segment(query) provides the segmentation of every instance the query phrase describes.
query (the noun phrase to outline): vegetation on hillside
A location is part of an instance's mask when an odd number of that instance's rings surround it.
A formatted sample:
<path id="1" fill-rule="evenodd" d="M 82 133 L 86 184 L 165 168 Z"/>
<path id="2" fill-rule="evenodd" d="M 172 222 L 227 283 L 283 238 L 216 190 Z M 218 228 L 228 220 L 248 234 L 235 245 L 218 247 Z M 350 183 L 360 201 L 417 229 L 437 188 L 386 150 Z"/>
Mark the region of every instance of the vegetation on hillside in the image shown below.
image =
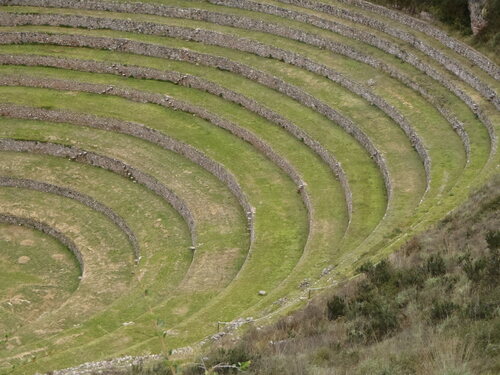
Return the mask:
<path id="1" fill-rule="evenodd" d="M 223 340 L 199 361 L 204 365 L 197 364 L 184 371 L 169 369 L 158 364 L 148 369 L 138 367 L 133 370 L 133 374 L 234 374 L 238 373 L 271 375 L 278 374 L 298 375 L 315 374 L 457 374 L 500 374 L 500 230 L 500 177 L 499 176 L 471 197 L 468 202 L 433 228 L 415 237 L 389 258 L 375 264 L 367 263 L 360 267 L 361 276 L 347 282 L 331 294 L 318 297 L 305 307 L 267 327 L 252 327 L 236 343 L 233 339 Z"/>
<path id="2" fill-rule="evenodd" d="M 386 6 L 389 6 L 404 10 L 412 14 L 418 14 L 423 11 L 429 12 L 440 21 L 466 35 L 471 34 L 470 17 L 467 0 L 373 0 L 373 2 Z M 489 25 L 473 38 L 473 43 L 479 45 L 484 45 L 496 48 L 500 45 L 500 0 L 488 0 L 486 17 Z"/>

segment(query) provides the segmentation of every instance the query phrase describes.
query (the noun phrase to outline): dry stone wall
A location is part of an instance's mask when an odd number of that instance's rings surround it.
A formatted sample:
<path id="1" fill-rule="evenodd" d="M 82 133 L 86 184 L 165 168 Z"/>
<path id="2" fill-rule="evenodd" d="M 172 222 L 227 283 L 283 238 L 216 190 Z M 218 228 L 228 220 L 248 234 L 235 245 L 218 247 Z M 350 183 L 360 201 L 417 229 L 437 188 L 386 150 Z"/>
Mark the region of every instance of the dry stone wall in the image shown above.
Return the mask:
<path id="1" fill-rule="evenodd" d="M 140 255 L 140 248 L 136 237 L 134 233 L 122 217 L 117 214 L 110 208 L 91 197 L 75 190 L 35 180 L 8 177 L 4 176 L 0 176 L 0 186 L 7 187 L 14 187 L 28 189 L 61 196 L 77 201 L 89 207 L 95 211 L 102 213 L 124 232 L 132 246 L 135 258 L 138 259 Z M 5 151 L 30 152 L 38 147 L 37 142 L 22 141 L 18 141 L 7 139 L 0 139 L 0 150 Z M 41 147 L 50 149 L 52 145 L 48 144 Z M 57 147 L 54 148 L 53 152 L 57 152 Z"/>
<path id="2" fill-rule="evenodd" d="M 431 159 L 421 139 L 410 124 L 398 110 L 380 97 L 372 93 L 365 87 L 326 67 L 300 55 L 241 38 L 236 38 L 218 33 L 207 31 L 199 34 L 197 30 L 162 25 L 88 17 L 52 15 L 20 15 L 16 18 L 12 17 L 6 22 L 12 24 L 39 24 L 62 25 L 77 27 L 100 28 L 110 28 L 116 30 L 139 31 L 141 32 L 179 37 L 180 34 L 184 39 L 198 41 L 208 44 L 214 44 L 230 48 L 234 48 L 248 52 L 254 53 L 260 56 L 278 59 L 326 77 L 376 106 L 401 127 L 422 160 L 426 173 L 428 190 L 430 185 L 431 165 Z M 452 126 L 458 133 L 465 145 L 466 153 L 469 149 L 468 139 L 464 134 L 463 126 L 457 121 L 453 121 Z M 442 115 L 449 113 L 441 110 Z M 171 34 L 172 30 L 175 35 Z"/>
<path id="3" fill-rule="evenodd" d="M 372 45 L 390 54 L 394 55 L 418 69 L 440 83 L 457 96 L 474 112 L 487 128 L 492 142 L 492 155 L 496 151 L 497 143 L 497 138 L 490 120 L 473 99 L 462 90 L 436 70 L 420 60 L 417 56 L 375 35 L 344 26 L 318 17 L 308 16 L 295 12 L 284 10 L 283 15 L 293 18 L 295 14 L 302 18 L 306 17 L 307 21 L 318 26 Z M 439 105 L 437 100 L 417 84 L 393 68 L 370 56 L 365 55 L 351 47 L 336 43 L 324 38 L 298 31 L 291 35 L 286 30 L 283 34 L 277 34 L 322 48 L 328 49 L 335 53 L 341 54 L 379 69 L 400 80 L 429 100 L 450 123 L 461 138 L 467 150 L 469 150 L 468 137 L 464 135 L 465 131 L 463 125 L 453 117 L 449 117 L 451 113 Z M 274 9 L 283 9 L 264 4 L 260 4 L 246 1 L 238 2 L 231 0 L 210 0 L 216 3 L 223 5 L 247 9 L 279 15 L 283 13 Z M 500 100 L 492 89 L 483 87 L 480 92 L 498 108 L 500 108 Z M 345 15 L 343 10 L 332 8 L 335 15 Z M 471 76 L 470 80 L 477 80 L 476 76 Z M 273 31 L 262 30 L 267 32 L 276 33 L 276 29 Z M 367 22 L 371 20 L 367 18 Z"/>
<path id="4" fill-rule="evenodd" d="M 211 173 L 224 183 L 235 196 L 243 208 L 246 214 L 252 241 L 254 237 L 253 223 L 255 211 L 248 201 L 246 196 L 236 179 L 225 167 L 211 159 L 195 148 L 172 138 L 156 130 L 147 127 L 141 124 L 120 121 L 115 119 L 107 119 L 100 121 L 97 116 L 82 114 L 78 114 L 78 121 L 73 121 L 74 124 L 85 126 L 98 128 L 110 131 L 115 131 L 134 136 L 148 141 L 168 150 L 179 154 L 199 165 Z M 76 89 L 76 83 L 66 81 L 46 80 L 27 78 L 0 77 L 0 85 L 21 85 L 37 87 L 43 87 L 64 90 L 72 90 Z M 102 85 L 96 85 L 80 83 L 78 88 L 83 91 L 97 93 L 104 94 L 114 89 L 113 87 Z M 126 95 L 127 89 L 120 92 L 130 99 L 143 103 L 147 102 L 147 98 L 140 95 L 140 92 L 133 92 L 139 97 L 132 95 Z M 150 94 L 161 102 L 170 98 L 159 98 L 158 95 Z M 148 98 L 148 93 L 144 95 Z"/>
<path id="5" fill-rule="evenodd" d="M 267 108 L 256 101 L 214 83 L 195 76 L 172 71 L 161 71 L 154 69 L 135 66 L 127 66 L 115 63 L 109 64 L 93 61 L 89 61 L 33 55 L 0 55 L 0 64 L 8 64 L 34 66 L 47 66 L 88 72 L 113 74 L 141 79 L 151 79 L 172 82 L 176 84 L 205 91 L 236 103 L 281 127 L 305 144 L 325 161 L 332 171 L 338 178 L 343 188 L 348 209 L 349 221 L 352 214 L 352 194 L 345 174 L 341 166 L 327 150 L 296 125 L 275 112 Z M 49 112 L 44 110 L 36 110 L 41 111 Z"/>
<path id="6" fill-rule="evenodd" d="M 279 155 L 266 143 L 252 133 L 244 129 L 239 127 L 235 124 L 209 112 L 203 108 L 195 106 L 185 102 L 180 101 L 168 96 L 143 91 L 104 85 L 100 84 L 92 84 L 73 81 L 56 80 L 31 77 L 25 77 L 20 79 L 11 77 L 0 78 L 0 85 L 22 85 L 72 91 L 80 91 L 98 94 L 119 96 L 127 99 L 141 103 L 152 103 L 168 108 L 181 111 L 192 114 L 230 132 L 241 139 L 251 144 L 285 172 L 294 182 L 297 186 L 307 210 L 310 224 L 312 208 L 306 185 L 290 163 Z"/>
<path id="7" fill-rule="evenodd" d="M 500 99 L 495 91 L 476 76 L 472 74 L 453 58 L 449 57 L 440 51 L 434 48 L 415 36 L 396 28 L 381 21 L 345 9 L 341 9 L 330 5 L 304 0 L 286 0 L 285 2 L 297 5 L 302 5 L 312 9 L 344 18 L 357 23 L 365 25 L 407 42 L 414 47 L 441 64 L 448 70 L 477 90 L 486 98 L 492 102 L 500 110 Z M 219 4 L 224 5 L 240 6 L 240 0 L 210 0 Z M 246 0 L 241 0 L 245 3 L 254 3 Z M 412 60 L 417 57 L 412 56 Z"/>
<path id="8" fill-rule="evenodd" d="M 417 92 L 433 105 L 450 124 L 462 140 L 468 159 L 470 154 L 470 141 L 462 123 L 455 118 L 451 113 L 442 106 L 437 99 L 421 86 L 393 67 L 371 56 L 366 55 L 361 52 L 343 44 L 330 41 L 324 38 L 312 37 L 306 33 L 302 33 L 298 40 L 308 44 L 328 49 L 335 53 L 341 54 L 381 70 L 402 82 L 409 87 Z M 349 26 L 315 16 L 271 5 L 244 1 L 236 3 L 231 0 L 230 5 L 255 11 L 263 12 L 306 23 L 328 30 L 353 39 L 367 43 L 391 54 L 402 56 L 405 54 L 398 46 L 373 34 L 365 32 Z M 308 65 L 315 64 L 318 68 L 309 70 L 322 75 L 325 68 L 311 61 Z M 425 156 L 421 145 L 418 145 L 420 155 L 425 161 Z M 213 0 L 214 3 L 223 3 L 227 6 L 226 1 Z M 331 79 L 335 75 L 330 72 L 326 76 Z M 382 106 L 381 109 L 394 119 Z M 231 23 L 232 27 L 238 25 Z M 284 35 L 282 30 L 279 35 Z M 288 57 L 288 62 L 292 63 Z M 366 93 L 362 96 L 366 98 Z M 359 94 L 359 91 L 353 91 Z M 289 37 L 286 32 L 284 34 Z"/>
<path id="9" fill-rule="evenodd" d="M 389 172 L 384 158 L 371 141 L 354 123 L 324 103 L 298 88 L 270 75 L 264 73 L 242 64 L 231 61 L 223 57 L 208 55 L 183 49 L 173 48 L 117 38 L 109 38 L 74 35 L 51 34 L 34 32 L 7 33 L 0 33 L 0 43 L 7 44 L 30 43 L 38 43 L 97 48 L 113 50 L 163 58 L 208 66 L 238 74 L 276 90 L 288 96 L 323 115 L 340 126 L 348 133 L 352 135 L 368 152 L 381 171 L 385 184 L 389 200 L 392 193 L 392 187 Z"/>
<path id="10" fill-rule="evenodd" d="M 24 226 L 30 228 L 37 230 L 50 236 L 56 239 L 70 250 L 78 261 L 81 275 L 83 275 L 84 269 L 84 264 L 83 257 L 79 249 L 71 239 L 58 230 L 46 224 L 36 220 L 29 218 L 17 216 L 9 214 L 0 214 L 0 222 L 8 224 Z"/>
<path id="11" fill-rule="evenodd" d="M 85 0 L 81 1 L 71 0 L 66 1 L 58 0 L 36 0 L 40 6 L 52 6 L 121 12 L 133 12 L 171 17 L 201 20 L 218 24 L 266 32 L 300 41 L 309 44 L 328 49 L 335 53 L 341 54 L 386 72 L 418 92 L 425 98 L 430 101 L 447 120 L 463 141 L 468 159 L 470 152 L 470 142 L 462 124 L 448 111 L 440 105 L 438 100 L 431 95 L 422 87 L 394 68 L 349 46 L 300 31 L 245 17 L 238 17 L 227 14 L 219 13 L 196 9 L 171 7 L 157 4 L 101 2 Z M 318 17 L 270 5 L 244 1 L 234 2 L 230 1 L 227 5 L 268 13 L 308 23 L 372 45 L 394 55 L 405 58 L 407 53 L 394 44 L 382 39 L 373 34 L 361 31 L 351 27 Z M 232 43 L 243 50 L 247 50 L 260 55 L 283 59 L 284 57 L 275 55 L 277 50 L 281 56 L 284 51 L 255 42 L 240 38 L 239 43 Z M 27 0 L 17 0 L 13 2 L 22 4 Z M 218 36 L 214 40 L 220 39 L 220 33 L 209 33 Z M 294 59 L 287 58 L 287 62 L 292 63 Z M 211 38 L 205 38 L 204 42 L 210 42 Z M 424 151 L 419 145 L 421 157 Z M 220 0 L 213 0 L 215 4 Z M 138 29 L 146 30 L 142 26 Z M 315 63 L 311 62 L 304 67 Z M 425 169 L 430 169 L 428 164 Z M 194 38 L 191 34 L 188 38 Z M 418 69 L 422 69 L 421 63 Z M 199 30 L 195 30 L 197 35 Z M 318 73 L 318 68 L 314 72 Z M 267 49 L 271 51 L 263 51 Z"/>
<path id="12" fill-rule="evenodd" d="M 99 167 L 110 171 L 140 184 L 152 191 L 170 204 L 183 218 L 186 222 L 189 228 L 193 246 L 195 246 L 197 240 L 195 220 L 187 204 L 173 192 L 157 180 L 138 169 L 131 166 L 119 160 L 70 146 L 66 146 L 47 142 L 37 142 L 9 140 L 3 139 L 0 142 L 0 149 L 4 150 L 10 147 L 14 151 L 19 151 L 37 153 L 66 158 L 73 161 Z M 4 104 L 0 104 L 0 116 L 15 118 L 32 119 L 55 122 L 82 123 L 78 118 L 78 114 L 73 112 L 49 110 L 43 109 L 26 107 Z M 106 119 L 97 119 L 105 123 Z"/>
<path id="13" fill-rule="evenodd" d="M 426 34 L 438 40 L 444 45 L 461 55 L 465 56 L 476 65 L 480 67 L 494 78 L 500 81 L 500 68 L 488 58 L 482 55 L 467 45 L 449 36 L 441 30 L 428 23 L 410 16 L 406 14 L 362 0 L 338 0 L 344 3 L 354 5 L 359 7 L 390 18 L 421 32 Z M 300 0 L 301 3 L 316 3 L 308 0 Z"/>
<path id="14" fill-rule="evenodd" d="M 431 160 L 420 138 L 411 126 L 397 110 L 379 97 L 369 92 L 366 88 L 319 64 L 295 54 L 272 47 L 242 39 L 240 43 L 230 40 L 234 38 L 210 32 L 199 34 L 197 30 L 145 23 L 138 23 L 130 21 L 120 21 L 108 19 L 100 19 L 88 17 L 48 15 L 21 15 L 15 19 L 11 17 L 7 23 L 17 24 L 25 22 L 39 24 L 68 25 L 76 27 L 103 28 L 108 28 L 131 31 L 135 31 L 179 37 L 180 34 L 185 39 L 199 41 L 226 46 L 231 48 L 237 45 L 240 50 L 250 51 L 261 56 L 267 56 L 279 59 L 304 68 L 327 77 L 333 81 L 338 83 L 366 99 L 378 107 L 398 124 L 404 130 L 423 161 L 427 176 L 427 187 L 429 187 Z M 463 129 L 458 122 L 454 122 L 453 129 L 460 129 L 459 133 L 464 141 Z M 223 40 L 215 42 L 218 38 Z M 245 41 L 248 46 L 244 47 Z"/>

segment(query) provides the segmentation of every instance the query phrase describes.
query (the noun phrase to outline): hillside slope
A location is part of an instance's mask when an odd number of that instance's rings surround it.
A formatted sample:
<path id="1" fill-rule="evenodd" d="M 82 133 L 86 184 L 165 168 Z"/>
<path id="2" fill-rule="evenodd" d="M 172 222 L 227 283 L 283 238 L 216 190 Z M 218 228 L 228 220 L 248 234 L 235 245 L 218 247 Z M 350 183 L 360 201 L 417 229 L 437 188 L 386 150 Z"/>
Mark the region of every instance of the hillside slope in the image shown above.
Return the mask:
<path id="1" fill-rule="evenodd" d="M 295 375 L 318 374 L 392 374 L 440 375 L 445 374 L 500 374 L 500 177 L 496 177 L 463 205 L 431 229 L 416 236 L 390 257 L 374 265 L 367 263 L 360 268 L 361 276 L 310 302 L 307 307 L 281 319 L 273 325 L 261 328 L 252 328 L 236 343 L 228 339 L 206 356 L 204 363 L 208 369 L 224 364 L 250 363 L 248 374 L 282 374 Z M 235 369 L 219 369 L 213 373 L 227 374 L 238 373 Z M 205 374 L 195 368 L 182 374 Z"/>

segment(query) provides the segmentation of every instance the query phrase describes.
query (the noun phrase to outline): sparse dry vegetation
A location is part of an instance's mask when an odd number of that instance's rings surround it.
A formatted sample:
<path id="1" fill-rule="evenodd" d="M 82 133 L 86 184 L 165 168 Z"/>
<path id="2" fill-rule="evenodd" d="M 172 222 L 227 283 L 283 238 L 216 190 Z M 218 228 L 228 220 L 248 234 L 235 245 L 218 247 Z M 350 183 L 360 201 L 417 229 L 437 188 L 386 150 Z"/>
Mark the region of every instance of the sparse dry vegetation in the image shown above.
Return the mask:
<path id="1" fill-rule="evenodd" d="M 436 374 L 498 374 L 500 370 L 500 178 L 496 178 L 470 198 L 468 202 L 430 230 L 416 236 L 390 257 L 375 264 L 368 263 L 359 268 L 360 276 L 329 293 L 310 302 L 307 307 L 281 319 L 273 325 L 261 328 L 252 328 L 235 344 L 227 343 L 207 354 L 210 364 L 252 361 L 248 374 L 375 374 Z M 238 373 L 235 371 L 217 371 L 221 374 Z M 188 374 L 203 374 L 192 369 Z"/>

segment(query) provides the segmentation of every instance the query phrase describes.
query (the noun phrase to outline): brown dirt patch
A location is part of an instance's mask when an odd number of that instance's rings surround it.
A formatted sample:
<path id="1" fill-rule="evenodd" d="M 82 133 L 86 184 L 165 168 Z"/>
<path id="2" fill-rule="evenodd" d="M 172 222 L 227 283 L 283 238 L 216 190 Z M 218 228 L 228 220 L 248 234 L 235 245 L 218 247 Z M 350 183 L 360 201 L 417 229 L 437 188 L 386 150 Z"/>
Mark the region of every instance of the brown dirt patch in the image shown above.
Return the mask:
<path id="1" fill-rule="evenodd" d="M 64 254 L 53 254 L 51 255 L 52 259 L 53 259 L 57 261 L 63 261 L 65 258 Z"/>
<path id="2" fill-rule="evenodd" d="M 31 259 L 30 257 L 26 256 L 22 256 L 18 258 L 17 262 L 20 264 L 27 264 Z"/>

